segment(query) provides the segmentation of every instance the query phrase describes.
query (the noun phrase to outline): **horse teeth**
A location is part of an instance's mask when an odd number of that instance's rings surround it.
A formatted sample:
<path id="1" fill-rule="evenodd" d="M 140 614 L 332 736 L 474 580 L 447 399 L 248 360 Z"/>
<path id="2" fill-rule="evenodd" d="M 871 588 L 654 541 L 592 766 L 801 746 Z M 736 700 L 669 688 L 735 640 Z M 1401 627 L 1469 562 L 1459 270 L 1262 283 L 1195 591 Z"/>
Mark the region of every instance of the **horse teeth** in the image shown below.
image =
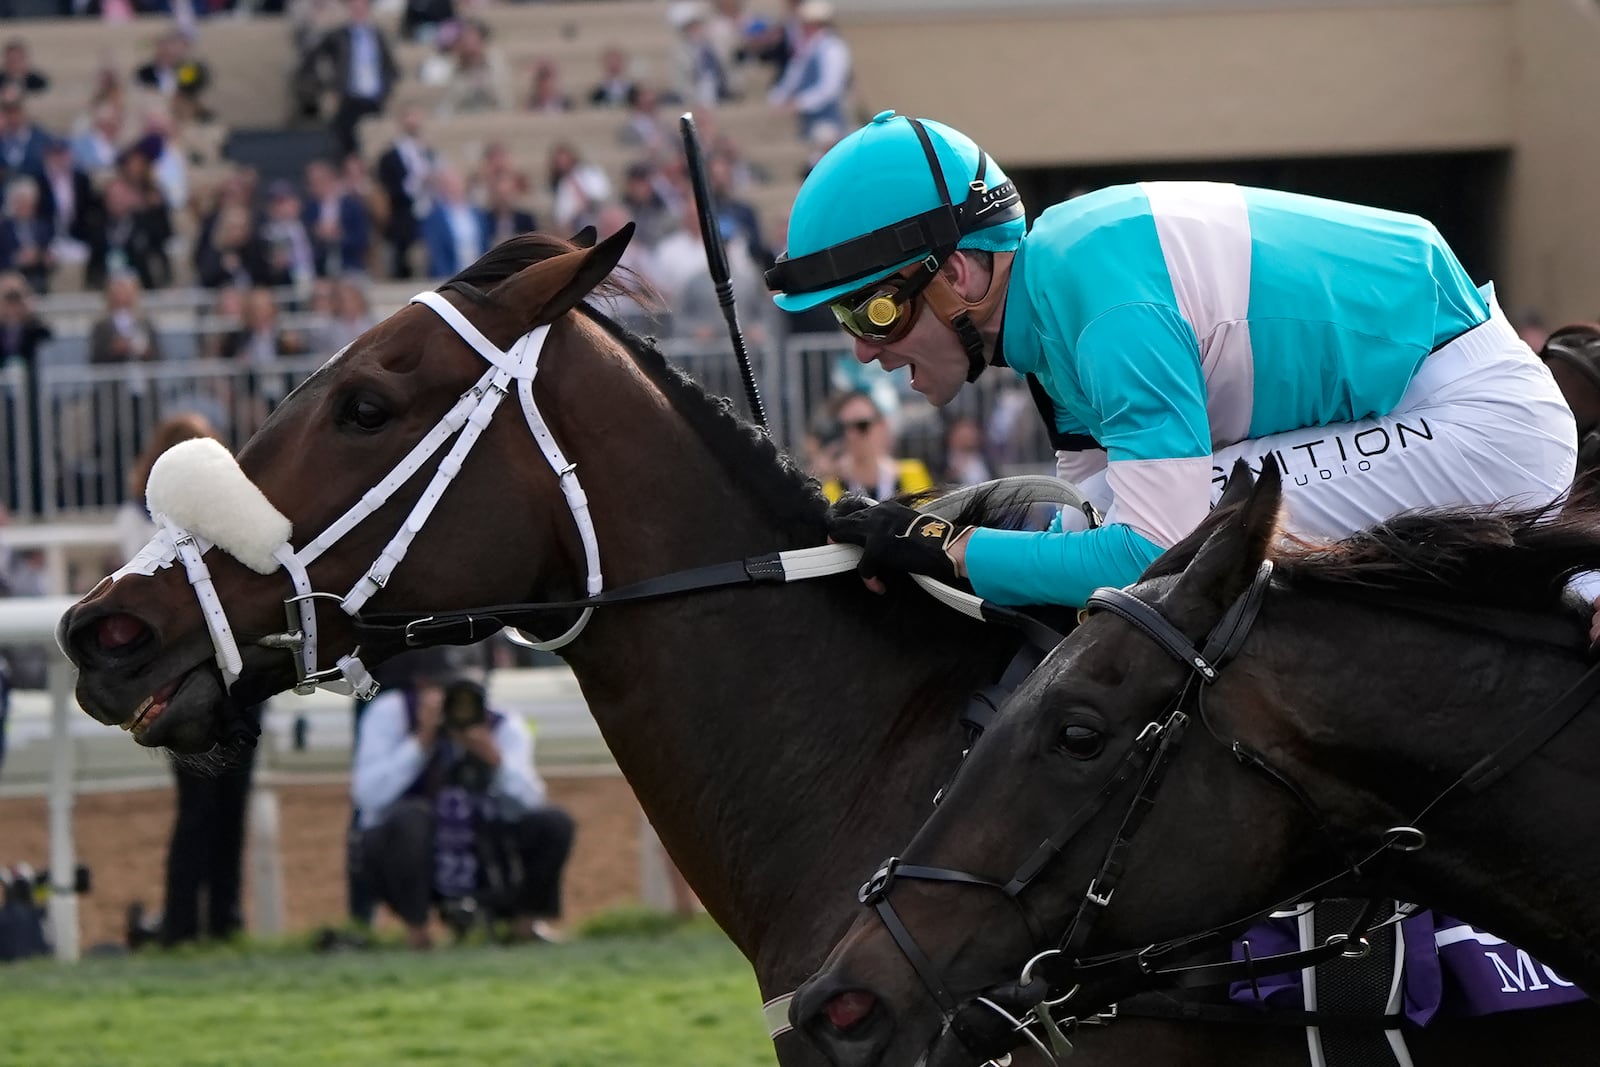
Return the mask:
<path id="1" fill-rule="evenodd" d="M 132 716 L 120 725 L 121 729 L 126 732 L 130 732 L 138 725 L 155 701 L 153 693 L 141 703 Z"/>

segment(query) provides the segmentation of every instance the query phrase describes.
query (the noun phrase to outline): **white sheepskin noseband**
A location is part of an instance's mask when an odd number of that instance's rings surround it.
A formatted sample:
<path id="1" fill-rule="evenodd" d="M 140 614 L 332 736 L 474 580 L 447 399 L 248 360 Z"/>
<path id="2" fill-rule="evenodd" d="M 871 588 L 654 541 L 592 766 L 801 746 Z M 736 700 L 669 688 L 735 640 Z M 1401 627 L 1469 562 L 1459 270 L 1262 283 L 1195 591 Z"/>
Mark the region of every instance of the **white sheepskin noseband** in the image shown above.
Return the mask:
<path id="1" fill-rule="evenodd" d="M 292 524 L 247 477 L 226 447 L 214 439 L 198 438 L 179 443 L 166 451 L 155 461 L 147 481 L 147 505 L 151 514 L 207 539 L 258 573 L 269 574 L 280 568 L 275 552 L 289 540 Z"/>

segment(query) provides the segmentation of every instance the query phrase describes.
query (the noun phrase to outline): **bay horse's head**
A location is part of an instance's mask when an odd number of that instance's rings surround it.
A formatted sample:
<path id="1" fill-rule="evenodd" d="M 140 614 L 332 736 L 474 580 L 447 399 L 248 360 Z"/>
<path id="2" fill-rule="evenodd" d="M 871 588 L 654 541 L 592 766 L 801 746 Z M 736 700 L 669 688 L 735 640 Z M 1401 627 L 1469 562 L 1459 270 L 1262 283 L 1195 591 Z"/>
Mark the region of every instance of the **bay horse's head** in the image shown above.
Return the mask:
<path id="1" fill-rule="evenodd" d="M 530 593 L 569 598 L 585 596 L 585 575 L 594 576 L 592 533 L 581 535 L 570 472 L 553 470 L 563 447 L 578 450 L 615 433 L 625 410 L 609 416 L 587 403 L 581 426 L 566 423 L 584 385 L 574 370 L 611 343 L 587 317 L 567 313 L 606 282 L 633 233 L 630 225 L 597 246 L 531 234 L 501 245 L 436 292 L 424 295 L 362 335 L 285 399 L 234 460 L 215 442 L 190 442 L 164 454 L 150 474 L 148 500 L 161 532 L 137 558 L 98 585 L 63 617 L 57 634 L 79 672 L 77 698 L 94 718 L 131 729 L 140 744 L 189 752 L 208 750 L 238 725 L 234 711 L 298 684 L 342 682 L 359 691 L 370 682 L 365 667 L 399 648 L 356 649 L 350 616 L 381 590 L 385 607 L 442 609 L 500 602 Z M 539 369 L 540 401 L 533 402 L 533 370 Z M 446 492 L 452 506 L 433 507 Z"/>
<path id="2" fill-rule="evenodd" d="M 1089 617 L 1020 687 L 968 757 L 954 785 L 892 870 L 881 871 L 861 892 L 868 907 L 795 1001 L 793 1018 L 839 1065 L 904 1064 L 951 1067 L 1001 1055 L 1022 1040 L 986 1009 L 972 1007 L 980 995 L 1000 1002 L 1017 993 L 1024 964 L 1063 935 L 1129 807 L 1139 773 L 1123 772 L 1128 754 L 1143 745 L 1184 686 L 1185 669 L 1146 635 L 1108 612 Z M 1218 880 L 1218 871 L 1282 869 L 1275 833 L 1239 833 L 1251 821 L 1265 832 L 1281 807 L 1252 815 L 1247 803 L 1271 787 L 1249 785 L 1224 797 L 1214 787 L 1219 775 L 1239 775 L 1225 746 L 1193 742 L 1168 773 L 1158 808 L 1151 812 L 1117 891 L 1118 903 L 1096 930 L 1096 943 L 1121 947 L 1127 918 L 1137 919 L 1139 943 L 1198 930 L 1184 887 L 1188 878 Z M 1193 642 L 1200 642 L 1252 581 L 1275 534 L 1281 490 L 1275 467 L 1256 484 L 1241 463 L 1217 509 L 1199 530 L 1155 562 L 1135 589 Z M 928 867 L 974 875 L 985 884 L 924 878 Z M 1220 915 L 1241 902 L 1224 890 L 1206 902 Z M 888 932 L 893 922 L 904 923 L 900 936 Z"/>

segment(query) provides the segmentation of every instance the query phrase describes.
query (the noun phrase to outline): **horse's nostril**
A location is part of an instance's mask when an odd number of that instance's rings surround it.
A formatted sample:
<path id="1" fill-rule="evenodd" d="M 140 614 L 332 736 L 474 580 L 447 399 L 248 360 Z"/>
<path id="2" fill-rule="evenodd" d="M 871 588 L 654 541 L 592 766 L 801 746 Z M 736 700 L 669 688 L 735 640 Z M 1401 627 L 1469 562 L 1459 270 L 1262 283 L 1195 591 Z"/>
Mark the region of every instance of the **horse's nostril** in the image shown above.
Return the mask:
<path id="1" fill-rule="evenodd" d="M 829 1000 L 824 1009 L 825 1014 L 831 1024 L 842 1032 L 846 1032 L 856 1026 L 869 1015 L 877 1004 L 877 998 L 872 993 L 858 990 L 842 993 Z"/>
<path id="2" fill-rule="evenodd" d="M 94 636 L 98 648 L 103 651 L 115 651 L 123 649 L 139 640 L 147 631 L 143 623 L 134 617 L 123 612 L 104 617 L 95 624 Z"/>

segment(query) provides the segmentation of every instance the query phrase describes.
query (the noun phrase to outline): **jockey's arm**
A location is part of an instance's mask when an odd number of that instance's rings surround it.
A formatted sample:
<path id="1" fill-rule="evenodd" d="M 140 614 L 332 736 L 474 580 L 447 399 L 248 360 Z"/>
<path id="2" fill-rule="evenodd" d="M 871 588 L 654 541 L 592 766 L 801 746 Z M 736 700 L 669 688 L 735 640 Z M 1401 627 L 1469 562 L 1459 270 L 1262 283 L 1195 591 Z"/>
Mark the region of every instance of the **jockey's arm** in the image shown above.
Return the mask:
<path id="1" fill-rule="evenodd" d="M 963 565 L 977 594 L 998 604 L 1056 603 L 1080 606 L 1096 587 L 1129 585 L 1159 555 L 1198 525 L 1209 511 L 1212 471 L 1210 430 L 1197 342 L 1187 324 L 1169 307 L 1138 303 L 1121 305 L 1098 317 L 1081 332 L 1070 368 L 1098 419 L 1107 462 L 1106 478 L 1113 498 L 1104 526 L 1092 531 L 1032 532 L 977 529 L 965 543 Z"/>

